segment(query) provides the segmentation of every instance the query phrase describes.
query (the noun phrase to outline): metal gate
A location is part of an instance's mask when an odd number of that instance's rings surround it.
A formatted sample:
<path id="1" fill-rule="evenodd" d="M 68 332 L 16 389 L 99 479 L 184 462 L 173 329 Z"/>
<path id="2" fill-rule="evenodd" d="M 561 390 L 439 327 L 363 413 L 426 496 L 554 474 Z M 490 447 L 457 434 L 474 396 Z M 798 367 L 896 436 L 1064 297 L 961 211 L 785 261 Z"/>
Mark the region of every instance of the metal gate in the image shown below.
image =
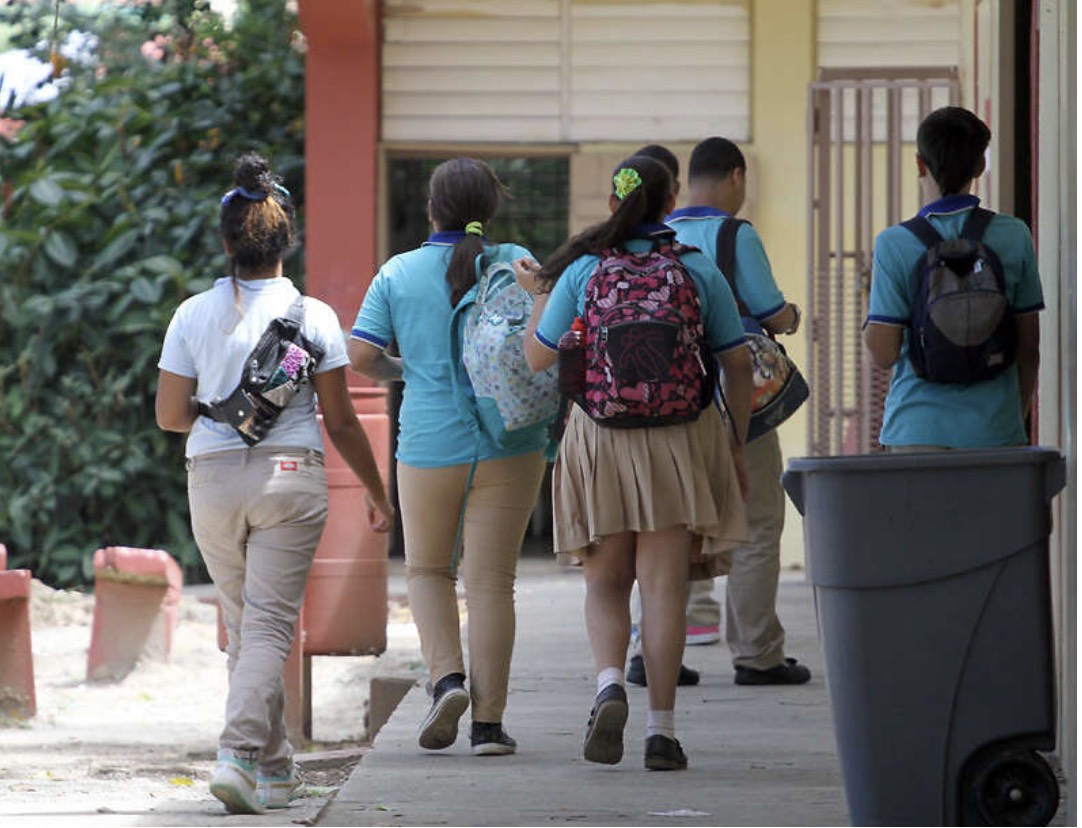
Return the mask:
<path id="1" fill-rule="evenodd" d="M 913 214 L 920 207 L 915 162 L 915 136 L 920 121 L 935 108 L 957 103 L 960 91 L 956 68 L 820 69 L 816 81 L 809 85 L 808 114 L 809 155 L 808 324 L 809 382 L 812 389 L 808 441 L 811 456 L 864 453 L 881 450 L 878 438 L 890 372 L 875 367 L 862 344 L 862 326 L 867 313 L 874 237 L 879 231 Z"/>

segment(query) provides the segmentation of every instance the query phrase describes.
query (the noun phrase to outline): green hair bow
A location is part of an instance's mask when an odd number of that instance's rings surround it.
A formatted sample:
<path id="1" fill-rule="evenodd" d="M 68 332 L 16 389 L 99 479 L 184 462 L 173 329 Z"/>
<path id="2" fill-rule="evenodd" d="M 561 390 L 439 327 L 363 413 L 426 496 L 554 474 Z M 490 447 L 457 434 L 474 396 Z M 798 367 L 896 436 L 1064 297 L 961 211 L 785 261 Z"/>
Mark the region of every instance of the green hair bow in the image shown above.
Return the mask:
<path id="1" fill-rule="evenodd" d="M 634 169 L 625 167 L 620 169 L 613 177 L 614 190 L 618 198 L 622 200 L 642 184 L 642 180 L 638 172 Z"/>

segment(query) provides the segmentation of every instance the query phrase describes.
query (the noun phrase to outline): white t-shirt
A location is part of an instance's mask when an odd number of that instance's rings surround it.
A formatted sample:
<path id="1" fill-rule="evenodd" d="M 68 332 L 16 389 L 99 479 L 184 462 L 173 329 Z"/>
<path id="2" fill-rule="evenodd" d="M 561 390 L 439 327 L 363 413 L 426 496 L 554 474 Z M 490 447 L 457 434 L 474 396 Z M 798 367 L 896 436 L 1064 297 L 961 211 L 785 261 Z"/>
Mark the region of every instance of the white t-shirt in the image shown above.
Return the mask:
<path id="1" fill-rule="evenodd" d="M 299 292 L 286 277 L 254 280 L 235 280 L 240 297 L 241 315 L 237 311 L 233 277 L 217 279 L 213 287 L 184 301 L 175 312 L 166 333 L 158 366 L 161 370 L 196 380 L 196 395 L 200 401 L 208 403 L 231 394 L 239 382 L 244 362 L 273 318 L 285 316 Z M 264 440 L 265 445 L 309 448 L 321 452 L 325 449 L 315 413 L 315 393 L 312 384 L 308 382 L 283 411 Z M 334 309 L 317 299 L 306 297 L 303 333 L 311 341 L 324 349 L 325 355 L 316 370 L 320 373 L 348 365 L 344 334 Z M 220 451 L 248 447 L 231 426 L 199 416 L 187 438 L 186 456 L 193 457 Z"/>

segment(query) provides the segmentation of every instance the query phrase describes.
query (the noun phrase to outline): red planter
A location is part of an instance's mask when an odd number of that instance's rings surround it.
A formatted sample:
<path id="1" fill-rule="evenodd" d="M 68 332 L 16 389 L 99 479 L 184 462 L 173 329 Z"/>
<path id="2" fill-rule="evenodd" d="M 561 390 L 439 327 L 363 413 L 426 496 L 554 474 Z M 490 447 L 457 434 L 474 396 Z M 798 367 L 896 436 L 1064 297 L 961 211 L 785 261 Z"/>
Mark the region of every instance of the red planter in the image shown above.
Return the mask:
<path id="1" fill-rule="evenodd" d="M 7 570 L 7 549 L 0 542 L 0 714 L 20 719 L 33 718 L 36 714 L 36 700 L 32 649 L 30 608 L 32 579 L 30 569 Z"/>
<path id="2" fill-rule="evenodd" d="M 388 535 L 375 533 L 368 528 L 363 486 L 325 436 L 325 456 L 328 484 L 328 519 L 310 571 L 304 607 L 304 654 L 309 655 L 344 655 L 381 654 L 386 648 Z M 372 446 L 382 477 L 387 481 L 390 462 L 390 428 L 387 410 L 387 391 L 381 388 L 350 388 L 354 408 Z"/>

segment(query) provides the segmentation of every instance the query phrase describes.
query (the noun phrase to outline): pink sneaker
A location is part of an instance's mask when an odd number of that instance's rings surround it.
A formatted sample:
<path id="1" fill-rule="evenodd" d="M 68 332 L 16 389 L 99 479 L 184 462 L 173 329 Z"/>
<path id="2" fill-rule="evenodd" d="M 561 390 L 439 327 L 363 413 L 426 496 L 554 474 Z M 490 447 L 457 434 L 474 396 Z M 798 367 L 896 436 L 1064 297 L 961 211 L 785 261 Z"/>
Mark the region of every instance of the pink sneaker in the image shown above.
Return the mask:
<path id="1" fill-rule="evenodd" d="M 697 645 L 708 645 L 717 643 L 721 641 L 720 628 L 718 624 L 713 625 L 699 626 L 692 626 L 690 625 L 686 627 L 686 645 L 690 646 Z"/>

